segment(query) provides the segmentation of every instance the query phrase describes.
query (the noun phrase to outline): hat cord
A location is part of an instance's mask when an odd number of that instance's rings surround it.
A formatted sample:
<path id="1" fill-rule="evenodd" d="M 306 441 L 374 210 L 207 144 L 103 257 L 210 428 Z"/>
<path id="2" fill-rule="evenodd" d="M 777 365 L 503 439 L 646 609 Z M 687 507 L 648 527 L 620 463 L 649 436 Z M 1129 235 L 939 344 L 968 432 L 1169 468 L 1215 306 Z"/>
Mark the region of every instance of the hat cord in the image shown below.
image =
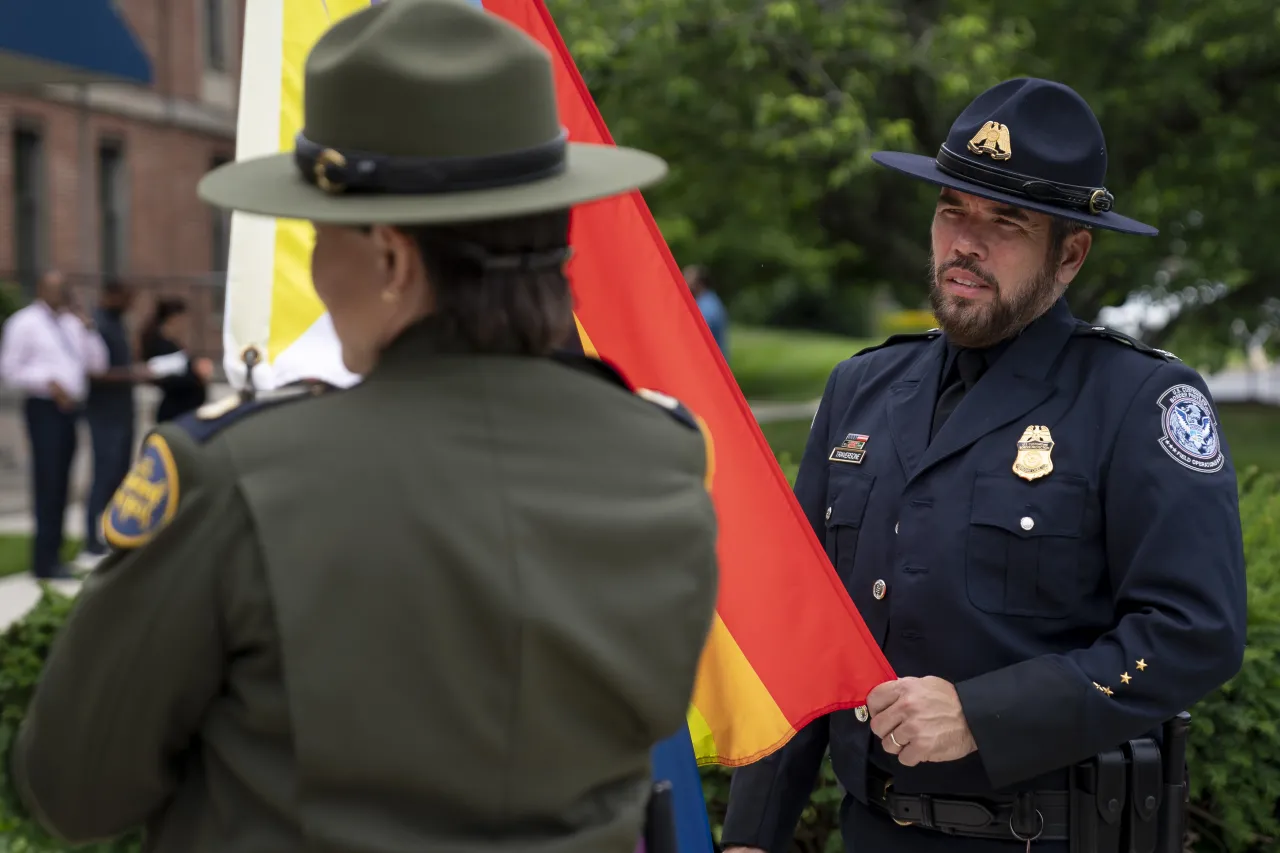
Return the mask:
<path id="1" fill-rule="evenodd" d="M 1104 188 L 1082 186 L 1046 180 L 1006 170 L 988 167 L 957 155 L 944 145 L 939 148 L 935 161 L 940 170 L 954 177 L 969 181 L 988 188 L 1025 196 L 1036 201 L 1060 204 L 1064 206 L 1097 215 L 1112 210 L 1114 203 L 1114 195 Z"/>
<path id="2" fill-rule="evenodd" d="M 367 151 L 323 146 L 299 132 L 295 138 L 294 161 L 303 179 L 330 194 L 376 194 L 421 195 L 463 192 L 513 186 L 553 177 L 562 173 L 567 166 L 568 134 L 562 127 L 555 138 L 531 147 L 482 156 L 452 157 L 425 157 L 390 155 Z"/>

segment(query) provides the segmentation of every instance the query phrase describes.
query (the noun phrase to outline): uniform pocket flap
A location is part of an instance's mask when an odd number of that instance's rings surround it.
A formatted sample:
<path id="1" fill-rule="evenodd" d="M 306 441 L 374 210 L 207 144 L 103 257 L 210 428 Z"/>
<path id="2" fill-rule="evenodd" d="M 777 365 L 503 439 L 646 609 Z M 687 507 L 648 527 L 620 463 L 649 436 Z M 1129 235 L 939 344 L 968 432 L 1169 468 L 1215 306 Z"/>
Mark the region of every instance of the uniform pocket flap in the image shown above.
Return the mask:
<path id="1" fill-rule="evenodd" d="M 1079 538 L 1082 534 L 1088 486 L 1083 478 L 1052 473 L 1048 479 L 1029 482 L 1019 479 L 1011 472 L 1007 475 L 980 472 L 975 482 L 970 523 L 998 528 L 1021 538 L 1048 536 Z"/>
<path id="2" fill-rule="evenodd" d="M 852 527 L 860 527 L 869 499 L 875 477 L 852 472 L 832 477 L 829 488 L 831 501 L 826 521 L 828 528 L 839 526 Z"/>

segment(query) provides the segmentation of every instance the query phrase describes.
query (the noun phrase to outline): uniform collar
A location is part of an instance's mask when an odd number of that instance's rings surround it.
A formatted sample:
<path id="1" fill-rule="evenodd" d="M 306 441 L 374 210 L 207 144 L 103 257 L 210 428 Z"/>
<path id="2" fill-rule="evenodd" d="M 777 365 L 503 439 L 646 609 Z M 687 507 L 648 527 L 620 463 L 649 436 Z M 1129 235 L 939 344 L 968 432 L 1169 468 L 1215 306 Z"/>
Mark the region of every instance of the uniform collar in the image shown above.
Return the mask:
<path id="1" fill-rule="evenodd" d="M 1064 297 L 1059 297 L 1047 311 L 1018 333 L 989 347 L 979 349 L 988 370 L 994 368 L 1003 355 L 1025 338 L 1035 341 L 1065 340 L 1070 337 L 1076 323 Z M 942 337 L 946 351 L 941 375 L 946 376 L 951 369 L 959 352 L 964 348 L 946 338 L 945 333 Z M 1020 351 L 1030 350 L 1040 352 L 1040 346 L 1025 347 L 1018 345 Z"/>
<path id="2" fill-rule="evenodd" d="M 453 330 L 450 324 L 435 316 L 429 316 L 408 327 L 395 339 L 385 347 L 370 377 L 386 372 L 398 372 L 420 366 L 423 361 L 434 356 L 474 353 L 475 348 Z"/>
<path id="3" fill-rule="evenodd" d="M 1027 414 L 1054 392 L 1053 373 L 1077 324 L 1061 297 L 1051 308 L 1002 346 L 984 377 L 966 394 L 936 437 L 930 441 L 930 426 L 938 392 L 939 371 L 950 362 L 949 342 L 942 336 L 923 348 L 901 379 L 891 386 L 888 413 L 894 444 L 909 481 L 988 434 Z"/>

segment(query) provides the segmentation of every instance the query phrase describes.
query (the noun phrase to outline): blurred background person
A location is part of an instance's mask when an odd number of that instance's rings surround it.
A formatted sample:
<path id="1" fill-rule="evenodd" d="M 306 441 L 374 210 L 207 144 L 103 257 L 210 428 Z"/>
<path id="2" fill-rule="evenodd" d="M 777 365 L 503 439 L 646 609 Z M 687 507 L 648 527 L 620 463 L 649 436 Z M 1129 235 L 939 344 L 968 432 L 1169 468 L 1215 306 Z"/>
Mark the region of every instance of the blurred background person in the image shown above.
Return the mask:
<path id="1" fill-rule="evenodd" d="M 107 370 L 107 347 L 87 319 L 73 312 L 70 292 L 63 274 L 51 270 L 40 278 L 34 300 L 7 319 L 0 335 L 0 380 L 24 394 L 24 417 L 31 455 L 31 472 L 35 527 L 31 571 L 39 579 L 73 578 L 73 574 L 61 559 L 71 468 L 76 448 L 76 423 L 87 395 L 89 374 Z"/>
<path id="2" fill-rule="evenodd" d="M 165 298 L 157 301 L 153 314 L 141 337 L 142 358 L 151 366 L 154 384 L 162 391 L 163 396 L 157 408 L 155 419 L 157 423 L 168 421 L 198 408 L 206 401 L 208 384 L 213 376 L 214 365 L 209 358 L 191 358 L 189 350 L 190 326 L 188 307 L 183 299 Z M 168 356 L 183 356 L 176 359 Z"/>
<path id="3" fill-rule="evenodd" d="M 134 297 L 133 289 L 120 280 L 108 280 L 102 287 L 92 324 L 105 345 L 107 356 L 107 370 L 89 376 L 88 395 L 85 412 L 91 435 L 93 468 L 92 482 L 85 504 L 86 518 L 84 548 L 75 561 L 78 568 L 91 569 L 106 555 L 106 548 L 99 531 L 100 519 L 110 499 L 127 474 L 133 454 L 136 412 L 135 384 L 147 374 L 136 358 L 125 319 Z"/>
<path id="4" fill-rule="evenodd" d="M 728 343 L 729 319 L 727 310 L 719 296 L 711 289 L 707 269 L 701 265 L 690 265 L 683 269 L 685 280 L 723 356 L 727 361 L 729 356 Z"/>

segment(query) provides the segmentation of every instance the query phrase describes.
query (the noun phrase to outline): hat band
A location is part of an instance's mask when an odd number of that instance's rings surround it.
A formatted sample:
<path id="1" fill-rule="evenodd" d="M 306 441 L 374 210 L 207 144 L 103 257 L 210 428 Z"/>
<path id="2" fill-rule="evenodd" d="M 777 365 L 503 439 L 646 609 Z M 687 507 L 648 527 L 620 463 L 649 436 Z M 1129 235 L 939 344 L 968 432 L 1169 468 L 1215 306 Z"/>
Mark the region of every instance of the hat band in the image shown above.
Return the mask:
<path id="1" fill-rule="evenodd" d="M 1093 214 L 1100 214 L 1112 210 L 1115 198 L 1107 189 L 1073 185 L 1040 179 L 1004 170 L 991 168 L 955 154 L 944 145 L 939 148 L 935 161 L 940 170 L 950 175 L 988 188 L 1026 197 L 1039 202 L 1050 203 Z"/>
<path id="2" fill-rule="evenodd" d="M 294 162 L 305 180 L 330 194 L 392 194 L 411 195 L 462 192 L 517 185 L 556 176 L 566 168 L 567 134 L 563 129 L 555 139 L 534 147 L 500 154 L 475 157 L 446 157 L 440 158 L 393 156 L 349 149 L 326 147 L 314 142 L 300 132 L 295 139 Z"/>

